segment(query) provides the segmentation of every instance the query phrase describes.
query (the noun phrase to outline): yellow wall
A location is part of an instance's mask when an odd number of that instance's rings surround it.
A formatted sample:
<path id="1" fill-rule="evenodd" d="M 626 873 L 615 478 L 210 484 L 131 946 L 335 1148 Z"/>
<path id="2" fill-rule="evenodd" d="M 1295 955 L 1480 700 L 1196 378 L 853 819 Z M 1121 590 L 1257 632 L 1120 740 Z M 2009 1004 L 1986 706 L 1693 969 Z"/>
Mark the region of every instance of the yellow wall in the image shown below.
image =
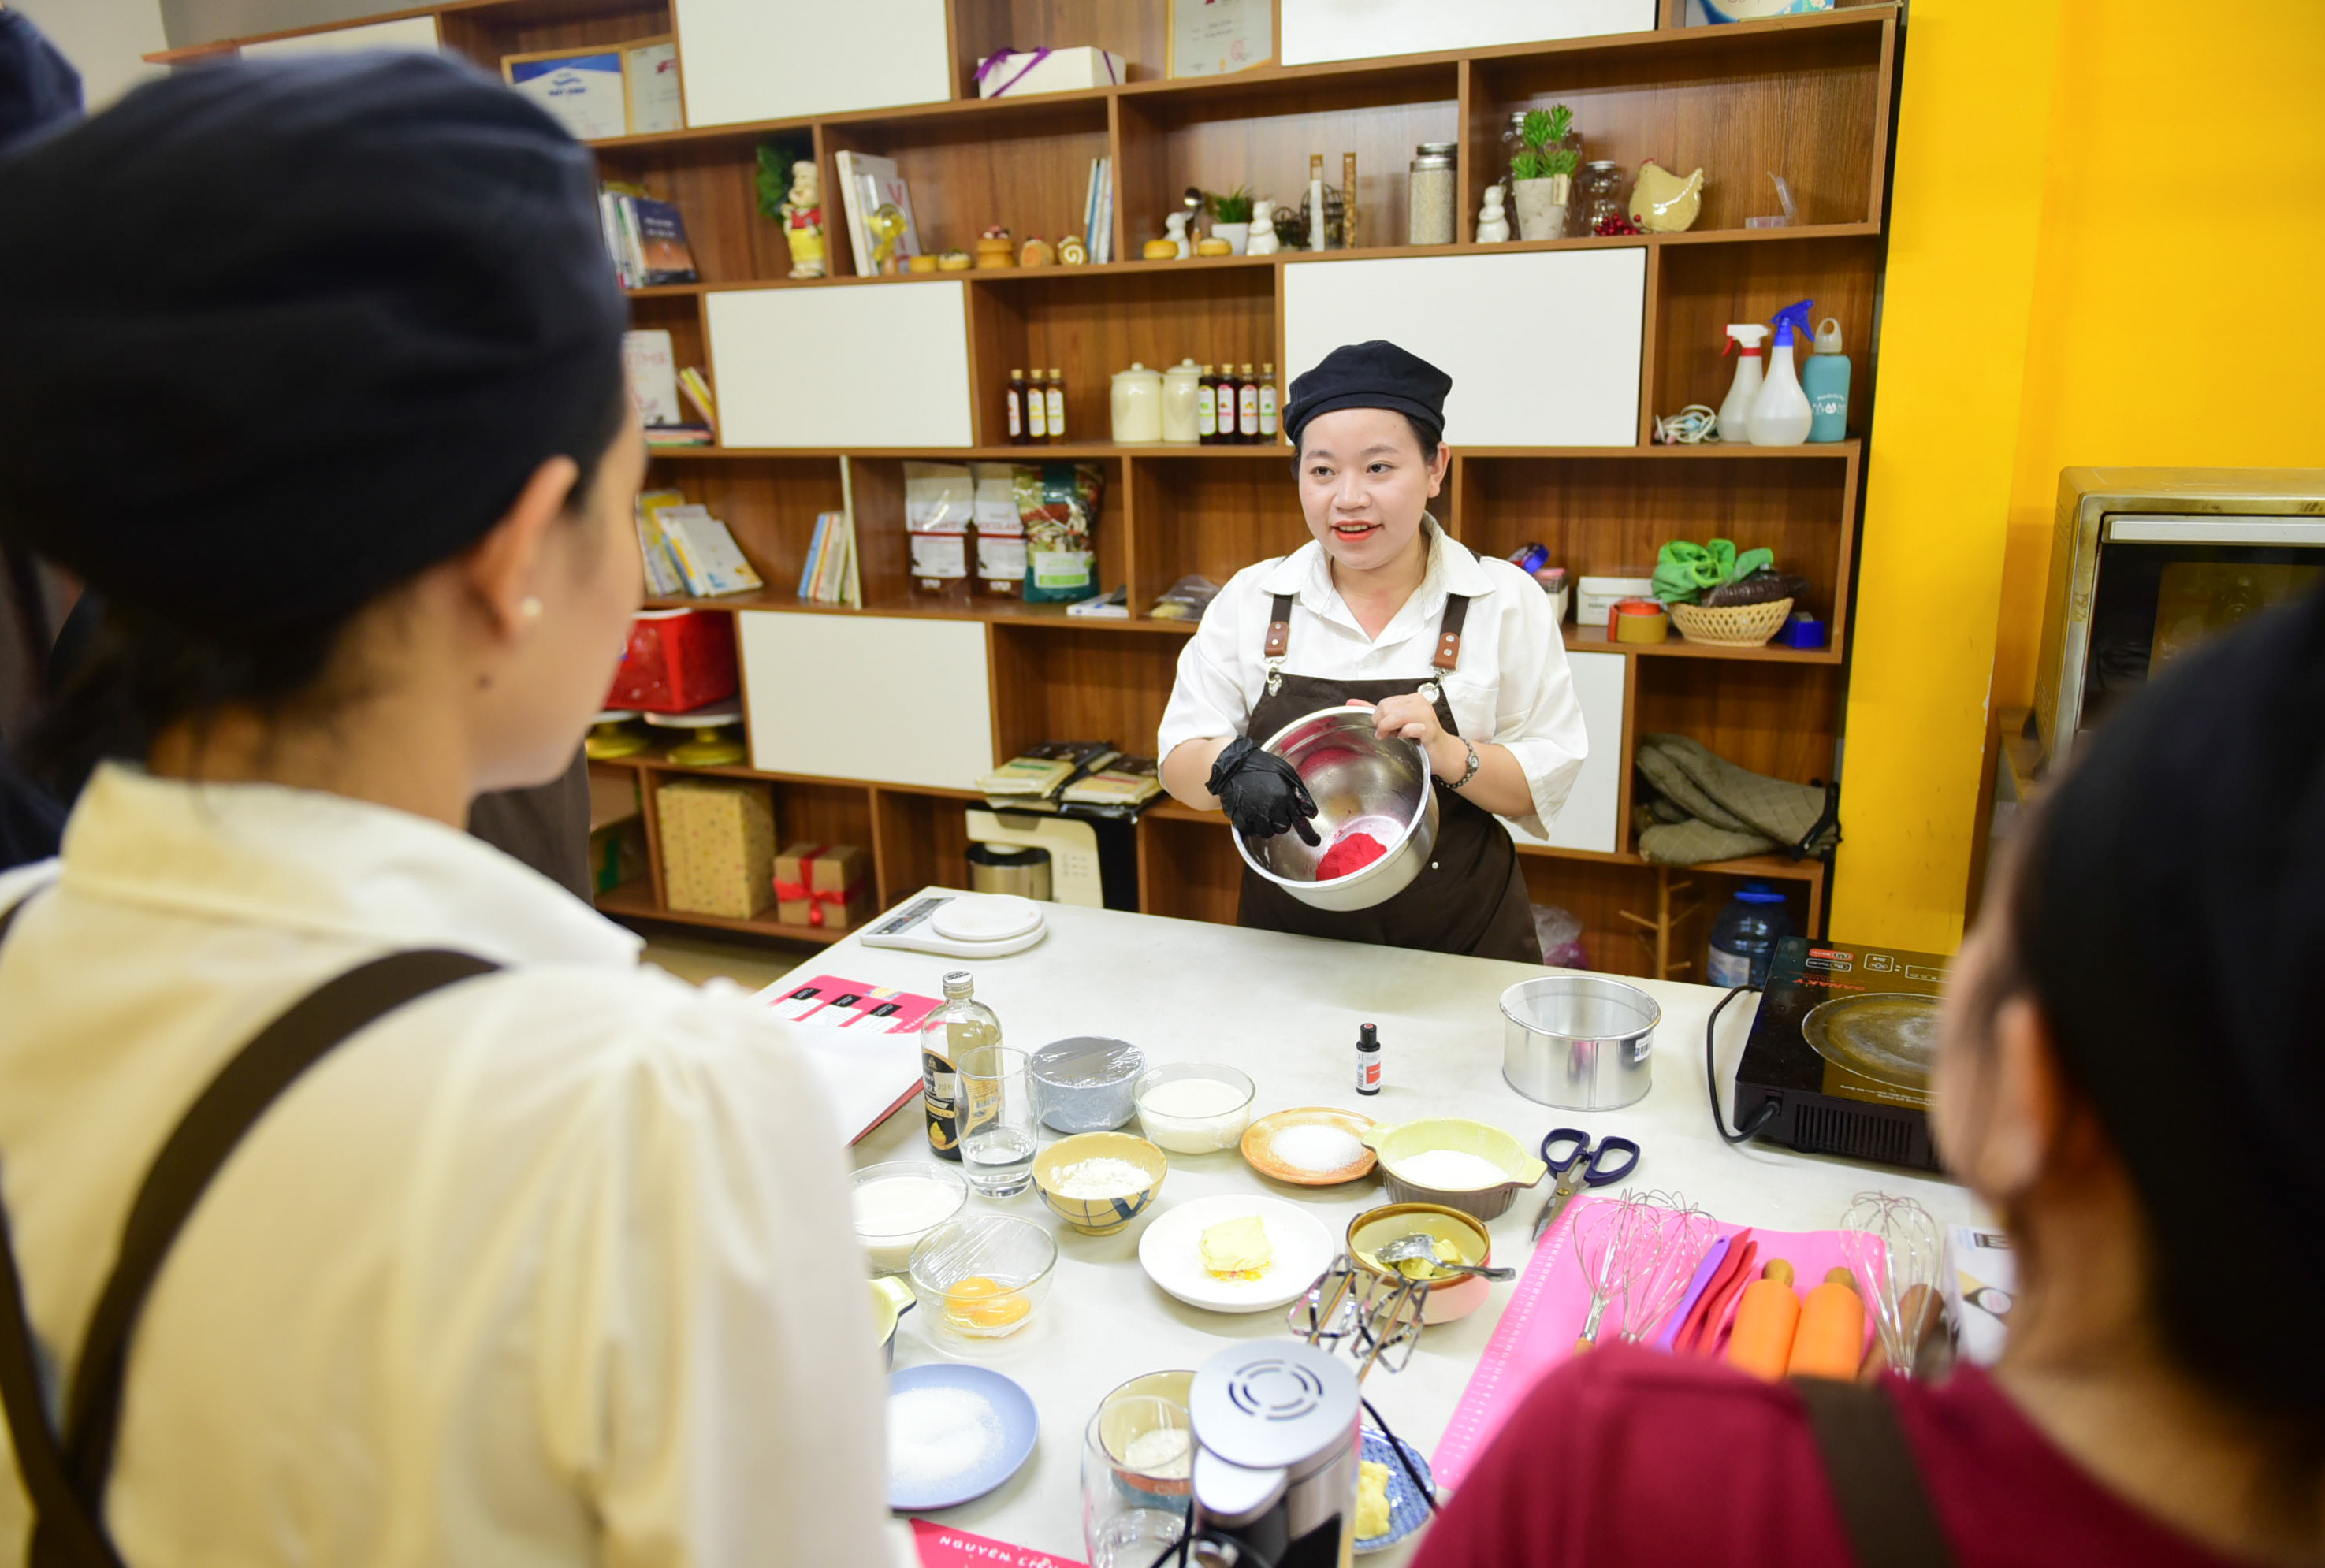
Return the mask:
<path id="1" fill-rule="evenodd" d="M 1847 724 L 1843 822 L 1831 928 L 1848 939 L 1947 951 L 1959 942 L 1972 852 L 1989 687 L 2003 707 L 2030 701 L 2057 472 L 2072 465 L 2285 466 L 2325 464 L 2325 410 L 2305 412 L 2325 348 L 2325 4 L 2288 0 L 1915 0 L 1906 45 L 1878 389 Z"/>

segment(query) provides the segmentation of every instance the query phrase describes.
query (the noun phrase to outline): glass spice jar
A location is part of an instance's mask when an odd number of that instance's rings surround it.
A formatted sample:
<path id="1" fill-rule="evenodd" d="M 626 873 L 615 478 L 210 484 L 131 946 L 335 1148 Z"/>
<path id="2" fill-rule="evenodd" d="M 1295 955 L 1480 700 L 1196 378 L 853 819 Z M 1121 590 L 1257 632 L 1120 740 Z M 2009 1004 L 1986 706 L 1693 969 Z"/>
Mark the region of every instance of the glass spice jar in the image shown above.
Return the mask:
<path id="1" fill-rule="evenodd" d="M 1414 245 L 1439 245 L 1451 244 L 1454 238 L 1458 180 L 1456 164 L 1458 147 L 1454 143 L 1419 143 L 1409 167 L 1408 208 L 1408 244 Z"/>
<path id="2" fill-rule="evenodd" d="M 1570 233 L 1577 237 L 1596 235 L 1599 221 L 1607 217 L 1625 217 L 1625 181 L 1620 166 L 1613 161 L 1597 161 L 1585 164 L 1577 179 L 1576 199 L 1570 209 L 1571 216 Z"/>

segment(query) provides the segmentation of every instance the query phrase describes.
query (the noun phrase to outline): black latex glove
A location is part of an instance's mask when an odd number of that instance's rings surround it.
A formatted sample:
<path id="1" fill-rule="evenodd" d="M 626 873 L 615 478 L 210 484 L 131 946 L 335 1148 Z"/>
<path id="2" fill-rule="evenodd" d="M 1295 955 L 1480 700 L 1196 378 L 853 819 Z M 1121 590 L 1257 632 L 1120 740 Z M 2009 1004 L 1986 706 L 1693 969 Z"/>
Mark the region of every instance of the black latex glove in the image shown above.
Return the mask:
<path id="1" fill-rule="evenodd" d="M 1317 815 L 1317 805 L 1290 762 L 1262 749 L 1247 737 L 1237 737 L 1222 751 L 1209 776 L 1208 788 L 1220 801 L 1234 827 L 1249 838 L 1264 838 L 1294 830 L 1310 847 L 1321 842 L 1307 820 Z"/>

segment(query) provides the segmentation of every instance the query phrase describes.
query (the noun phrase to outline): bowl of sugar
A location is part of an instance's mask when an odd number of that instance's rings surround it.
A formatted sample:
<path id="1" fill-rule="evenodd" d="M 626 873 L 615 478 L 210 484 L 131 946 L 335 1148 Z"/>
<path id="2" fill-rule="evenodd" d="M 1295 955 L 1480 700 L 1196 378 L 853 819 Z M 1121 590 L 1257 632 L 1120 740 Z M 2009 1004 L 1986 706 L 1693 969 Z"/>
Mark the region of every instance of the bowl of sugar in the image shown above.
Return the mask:
<path id="1" fill-rule="evenodd" d="M 1503 1130 L 1465 1118 L 1425 1119 L 1367 1130 L 1363 1140 L 1378 1154 L 1386 1188 L 1393 1202 L 1440 1204 L 1482 1219 L 1492 1219 L 1509 1210 L 1518 1190 L 1536 1185 L 1548 1169 L 1533 1151 Z"/>
<path id="2" fill-rule="evenodd" d="M 1207 1153 L 1235 1148 L 1249 1124 L 1255 1089 L 1252 1079 L 1237 1069 L 1220 1064 L 1171 1064 L 1148 1070 L 1136 1083 L 1135 1105 L 1141 1126 L 1147 1138 L 1164 1150 L 1180 1154 Z"/>
<path id="3" fill-rule="evenodd" d="M 932 1161 L 907 1161 L 880 1163 L 857 1171 L 852 1179 L 851 1199 L 855 1230 L 875 1274 L 901 1274 L 906 1269 L 912 1249 L 928 1233 L 956 1216 L 967 1203 L 968 1183 L 959 1167 Z"/>

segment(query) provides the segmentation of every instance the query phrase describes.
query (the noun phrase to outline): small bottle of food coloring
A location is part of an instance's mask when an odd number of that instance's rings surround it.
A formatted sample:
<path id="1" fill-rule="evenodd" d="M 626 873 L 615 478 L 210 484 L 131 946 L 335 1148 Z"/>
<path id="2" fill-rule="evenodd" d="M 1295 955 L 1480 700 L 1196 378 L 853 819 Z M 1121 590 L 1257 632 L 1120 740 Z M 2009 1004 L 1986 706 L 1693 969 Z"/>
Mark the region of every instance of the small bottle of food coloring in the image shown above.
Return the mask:
<path id="1" fill-rule="evenodd" d="M 1360 1027 L 1360 1035 L 1357 1045 L 1357 1061 L 1356 1089 L 1358 1093 L 1367 1095 L 1379 1093 L 1382 1082 L 1382 1065 L 1381 1047 L 1375 1024 L 1366 1023 Z"/>

